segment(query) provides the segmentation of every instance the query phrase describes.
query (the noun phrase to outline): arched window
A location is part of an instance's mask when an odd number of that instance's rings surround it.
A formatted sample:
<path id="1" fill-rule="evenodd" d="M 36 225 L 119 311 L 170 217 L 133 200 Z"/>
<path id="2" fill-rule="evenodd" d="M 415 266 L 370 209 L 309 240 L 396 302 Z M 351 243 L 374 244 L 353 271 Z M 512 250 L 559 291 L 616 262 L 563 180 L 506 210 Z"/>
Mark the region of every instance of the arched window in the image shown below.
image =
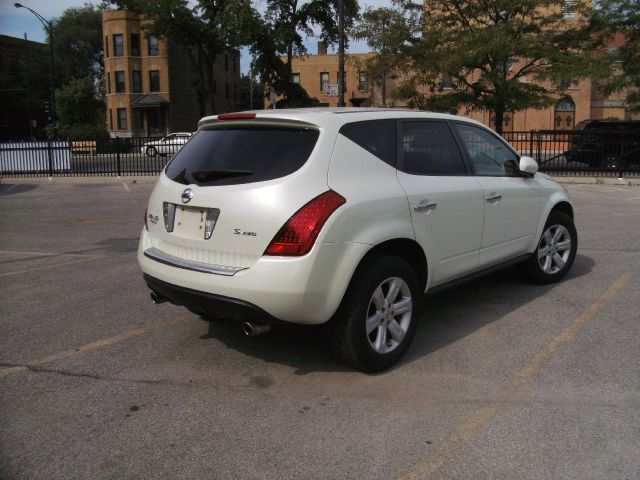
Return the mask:
<path id="1" fill-rule="evenodd" d="M 561 99 L 555 104 L 554 113 L 554 129 L 559 130 L 573 130 L 575 123 L 575 103 L 570 98 L 566 97 Z"/>

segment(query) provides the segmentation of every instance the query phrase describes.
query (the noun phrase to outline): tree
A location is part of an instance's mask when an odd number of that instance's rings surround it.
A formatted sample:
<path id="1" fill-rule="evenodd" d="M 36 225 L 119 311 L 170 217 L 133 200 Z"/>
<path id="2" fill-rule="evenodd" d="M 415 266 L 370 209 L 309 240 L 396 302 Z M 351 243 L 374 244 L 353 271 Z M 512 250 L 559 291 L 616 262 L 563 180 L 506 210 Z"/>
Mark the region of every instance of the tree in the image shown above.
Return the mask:
<path id="1" fill-rule="evenodd" d="M 97 96 L 95 82 L 92 74 L 83 78 L 71 80 L 57 91 L 57 109 L 59 117 L 58 135 L 62 137 L 83 138 L 96 138 L 106 134 L 105 117 L 105 104 L 102 98 Z"/>
<path id="2" fill-rule="evenodd" d="M 75 7 L 66 9 L 60 18 L 52 22 L 53 28 L 56 75 L 56 85 L 63 85 L 73 80 L 84 79 L 87 75 L 91 75 L 100 92 L 103 92 L 104 76 L 102 26 L 102 6 L 96 7 L 91 4 L 86 4 L 82 7 Z"/>
<path id="3" fill-rule="evenodd" d="M 200 115 L 204 116 L 216 111 L 214 99 L 214 66 L 217 55 L 225 53 L 230 49 L 249 44 L 254 32 L 260 25 L 259 16 L 248 0 L 199 0 L 195 3 L 184 0 L 114 0 L 115 5 L 141 14 L 152 22 L 147 28 L 147 33 L 165 37 L 184 47 L 184 52 L 188 57 L 196 78 L 194 86 L 200 109 Z"/>
<path id="4" fill-rule="evenodd" d="M 267 0 L 264 17 L 255 34 L 251 48 L 254 58 L 254 67 L 267 82 L 279 93 L 285 95 L 287 106 L 301 106 L 313 104 L 313 99 L 309 98 L 305 91 L 291 81 L 292 65 L 293 57 L 307 54 L 307 50 L 304 44 L 303 35 L 314 36 L 314 27 L 319 29 L 321 38 L 329 44 L 335 44 L 338 40 L 338 0 L 313 0 L 306 2 L 295 0 Z M 357 16 L 359 8 L 356 0 L 343 0 L 345 24 L 345 29 L 349 29 Z M 286 56 L 286 61 L 281 61 L 280 56 Z"/>
<path id="5" fill-rule="evenodd" d="M 561 97 L 568 83 L 602 71 L 602 66 L 592 53 L 593 40 L 583 20 L 584 12 L 569 16 L 563 9 L 564 2 L 541 0 L 427 0 L 424 8 L 407 0 L 394 0 L 395 8 L 403 14 L 393 20 L 400 25 L 394 27 L 402 36 L 393 43 L 401 46 L 400 53 L 406 60 L 403 69 L 407 78 L 401 91 L 405 98 L 409 98 L 412 105 L 442 111 L 456 110 L 462 106 L 475 110 L 487 110 L 494 113 L 497 131 L 501 131 L 505 112 L 513 112 L 531 108 L 544 108 Z M 421 30 L 402 29 L 403 25 L 424 25 Z"/>
<path id="6" fill-rule="evenodd" d="M 610 59 L 621 68 L 612 69 L 613 76 L 604 88 L 604 93 L 608 94 L 628 88 L 640 85 L 640 2 L 636 0 L 600 0 L 596 5 L 591 18 L 591 23 L 593 31 L 601 35 L 604 33 L 605 39 L 616 33 L 624 34 L 625 43 L 621 46 L 612 50 L 610 54 Z M 627 102 L 631 111 L 640 112 L 640 91 L 636 88 L 631 88 L 627 94 Z"/>

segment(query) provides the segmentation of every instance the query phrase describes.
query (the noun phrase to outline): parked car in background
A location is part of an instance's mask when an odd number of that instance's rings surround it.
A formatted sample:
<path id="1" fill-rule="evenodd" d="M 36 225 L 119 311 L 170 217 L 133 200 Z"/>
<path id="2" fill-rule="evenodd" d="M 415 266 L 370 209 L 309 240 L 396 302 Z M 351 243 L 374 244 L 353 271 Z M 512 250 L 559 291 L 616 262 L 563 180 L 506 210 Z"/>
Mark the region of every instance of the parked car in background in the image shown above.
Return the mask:
<path id="1" fill-rule="evenodd" d="M 137 257 L 154 303 L 172 302 L 205 317 L 238 319 L 248 335 L 264 332 L 276 323 L 330 324 L 337 350 L 352 366 L 365 371 L 380 371 L 399 361 L 415 335 L 423 293 L 433 293 L 508 264 L 517 264 L 526 277 L 537 283 L 557 282 L 567 274 L 574 260 L 578 241 L 571 202 L 565 189 L 538 170 L 534 159 L 520 156 L 505 140 L 478 122 L 457 116 L 413 111 L 356 108 L 328 109 L 321 108 L 226 114 L 201 119 L 196 136 L 167 164 L 150 196 Z"/>
<path id="2" fill-rule="evenodd" d="M 585 164 L 592 168 L 614 169 L 625 168 L 640 168 L 640 121 L 598 120 L 587 120 L 579 123 L 576 128 L 580 132 L 571 137 L 569 149 L 563 153 L 568 162 L 577 162 Z"/>
<path id="3" fill-rule="evenodd" d="M 193 134 L 189 132 L 182 132 L 178 133 L 172 133 L 158 140 L 145 143 L 142 147 L 142 153 L 152 157 L 158 155 L 174 155 L 190 139 Z"/>

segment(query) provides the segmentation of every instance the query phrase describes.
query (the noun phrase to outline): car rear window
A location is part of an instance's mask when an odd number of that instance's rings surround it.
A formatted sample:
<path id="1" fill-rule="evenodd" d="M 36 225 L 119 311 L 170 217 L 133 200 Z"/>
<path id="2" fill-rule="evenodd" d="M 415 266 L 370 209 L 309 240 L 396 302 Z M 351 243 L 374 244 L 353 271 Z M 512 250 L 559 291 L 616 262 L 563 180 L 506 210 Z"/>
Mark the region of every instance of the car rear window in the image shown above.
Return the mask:
<path id="1" fill-rule="evenodd" d="M 294 128 L 251 126 L 232 126 L 200 131 L 179 151 L 167 166 L 165 172 L 170 179 L 182 184 L 215 185 L 228 185 L 250 183 L 270 180 L 282 177 L 292 173 L 302 167 L 309 157 L 317 141 L 319 134 L 317 130 L 306 128 Z"/>

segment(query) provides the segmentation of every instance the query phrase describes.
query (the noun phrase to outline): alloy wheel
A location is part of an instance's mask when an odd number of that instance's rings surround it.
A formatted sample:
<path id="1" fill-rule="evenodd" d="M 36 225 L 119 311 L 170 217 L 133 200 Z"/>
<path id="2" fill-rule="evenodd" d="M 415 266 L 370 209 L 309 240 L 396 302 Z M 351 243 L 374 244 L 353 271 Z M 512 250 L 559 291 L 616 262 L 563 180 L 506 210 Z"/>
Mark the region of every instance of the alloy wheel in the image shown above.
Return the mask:
<path id="1" fill-rule="evenodd" d="M 537 251 L 538 263 L 543 272 L 547 274 L 552 275 L 560 271 L 565 265 L 570 257 L 571 249 L 571 237 L 568 229 L 561 225 L 557 224 L 549 227 L 543 234 Z"/>
<path id="2" fill-rule="evenodd" d="M 383 281 L 375 290 L 370 300 L 367 311 L 366 332 L 370 346 L 378 353 L 384 354 L 392 351 L 398 347 L 402 342 L 410 325 L 413 306 L 411 291 L 408 285 L 402 278 L 392 277 Z"/>

